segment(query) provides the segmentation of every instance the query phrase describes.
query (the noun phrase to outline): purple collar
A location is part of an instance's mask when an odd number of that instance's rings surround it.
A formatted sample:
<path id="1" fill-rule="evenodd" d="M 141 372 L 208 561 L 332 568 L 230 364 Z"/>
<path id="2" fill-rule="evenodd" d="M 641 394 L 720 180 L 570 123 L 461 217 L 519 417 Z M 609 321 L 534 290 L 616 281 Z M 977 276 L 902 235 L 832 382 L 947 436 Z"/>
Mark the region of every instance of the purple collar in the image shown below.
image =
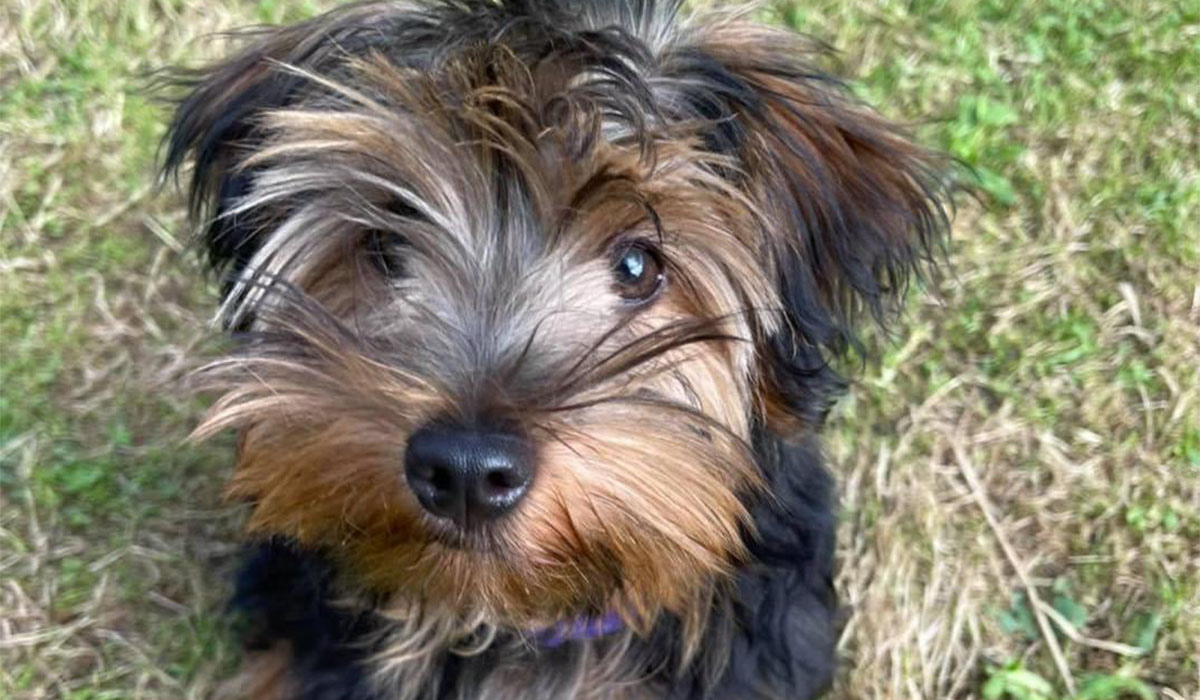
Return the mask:
<path id="1" fill-rule="evenodd" d="M 533 639 L 541 646 L 551 648 L 560 646 L 566 642 L 599 638 L 617 632 L 623 628 L 623 623 L 619 615 L 614 611 L 610 611 L 598 616 L 583 615 L 537 631 L 533 635 Z"/>

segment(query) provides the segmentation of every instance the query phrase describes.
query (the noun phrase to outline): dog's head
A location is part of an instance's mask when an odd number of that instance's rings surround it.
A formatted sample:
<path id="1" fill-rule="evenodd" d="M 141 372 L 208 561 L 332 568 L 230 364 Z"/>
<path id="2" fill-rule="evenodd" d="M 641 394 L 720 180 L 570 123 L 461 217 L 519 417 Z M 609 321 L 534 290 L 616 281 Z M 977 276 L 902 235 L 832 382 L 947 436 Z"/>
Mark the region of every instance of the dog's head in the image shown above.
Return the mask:
<path id="1" fill-rule="evenodd" d="M 687 616 L 739 562 L 754 531 L 747 505 L 764 493 L 755 435 L 795 436 L 818 425 L 838 380 L 826 362 L 852 342 L 855 318 L 886 315 L 944 227 L 937 159 L 808 64 L 813 49 L 794 35 L 727 15 L 689 23 L 676 17 L 677 2 L 462 0 L 424 4 L 384 2 L 353 6 L 295 26 L 264 31 L 231 60 L 196 73 L 168 135 L 168 169 L 192 164 L 191 198 L 213 266 L 226 275 L 224 321 L 243 336 L 238 350 L 205 373 L 224 392 L 199 430 L 203 436 L 231 426 L 241 431 L 233 493 L 254 503 L 250 528 L 331 551 L 364 586 L 434 610 L 528 628 L 591 610 L 616 610 L 642 621 L 664 611 Z"/>

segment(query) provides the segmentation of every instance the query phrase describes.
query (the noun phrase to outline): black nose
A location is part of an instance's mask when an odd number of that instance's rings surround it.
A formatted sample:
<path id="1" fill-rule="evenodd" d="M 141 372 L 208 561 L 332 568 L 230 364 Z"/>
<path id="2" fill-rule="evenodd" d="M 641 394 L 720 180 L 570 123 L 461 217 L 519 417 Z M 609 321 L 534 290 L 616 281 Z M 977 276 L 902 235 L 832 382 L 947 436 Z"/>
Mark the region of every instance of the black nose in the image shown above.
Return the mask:
<path id="1" fill-rule="evenodd" d="M 463 527 L 475 526 L 494 519 L 511 510 L 525 494 L 533 475 L 533 458 L 527 443 L 516 435 L 500 431 L 440 425 L 433 425 L 419 430 L 410 436 L 405 457 L 405 470 L 409 486 L 424 508 L 434 515 L 451 519 Z"/>

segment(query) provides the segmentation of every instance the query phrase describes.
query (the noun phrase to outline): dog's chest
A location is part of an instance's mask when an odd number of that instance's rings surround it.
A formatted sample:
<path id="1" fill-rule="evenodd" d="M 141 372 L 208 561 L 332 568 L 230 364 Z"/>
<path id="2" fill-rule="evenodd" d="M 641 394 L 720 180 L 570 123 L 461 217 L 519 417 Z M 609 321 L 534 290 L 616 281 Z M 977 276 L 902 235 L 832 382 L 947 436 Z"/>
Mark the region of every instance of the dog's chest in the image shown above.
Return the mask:
<path id="1" fill-rule="evenodd" d="M 635 648 L 624 633 L 600 642 L 573 642 L 550 649 L 502 643 L 473 656 L 443 655 L 440 664 L 435 662 L 422 668 L 396 669 L 378 684 L 377 700 L 526 700 L 533 698 L 549 700 L 647 700 L 664 698 L 669 692 L 643 651 Z"/>

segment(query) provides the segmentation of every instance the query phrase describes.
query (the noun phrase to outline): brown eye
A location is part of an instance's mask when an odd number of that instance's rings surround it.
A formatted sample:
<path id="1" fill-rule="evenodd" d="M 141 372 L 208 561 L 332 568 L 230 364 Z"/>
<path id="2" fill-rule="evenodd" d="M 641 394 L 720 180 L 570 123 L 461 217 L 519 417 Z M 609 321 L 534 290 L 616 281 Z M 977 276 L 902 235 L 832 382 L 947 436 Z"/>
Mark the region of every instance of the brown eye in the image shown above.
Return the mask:
<path id="1" fill-rule="evenodd" d="M 636 303 L 646 301 L 655 295 L 662 286 L 665 280 L 661 261 L 657 254 L 644 243 L 637 242 L 620 248 L 614 258 L 613 271 L 617 292 L 624 300 Z"/>

